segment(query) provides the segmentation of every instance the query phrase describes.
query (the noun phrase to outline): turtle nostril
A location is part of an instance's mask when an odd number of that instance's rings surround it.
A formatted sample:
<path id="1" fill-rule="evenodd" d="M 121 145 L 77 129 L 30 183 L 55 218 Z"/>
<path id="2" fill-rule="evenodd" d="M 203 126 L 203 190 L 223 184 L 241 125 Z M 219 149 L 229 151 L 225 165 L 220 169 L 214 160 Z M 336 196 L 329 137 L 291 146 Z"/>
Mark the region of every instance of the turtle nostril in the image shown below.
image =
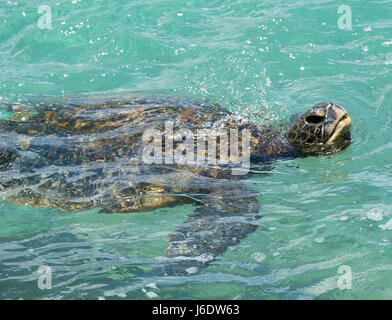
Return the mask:
<path id="1" fill-rule="evenodd" d="M 324 119 L 324 117 L 323 116 L 311 115 L 313 116 L 309 116 L 306 118 L 306 122 L 313 124 L 317 124 L 322 122 Z"/>

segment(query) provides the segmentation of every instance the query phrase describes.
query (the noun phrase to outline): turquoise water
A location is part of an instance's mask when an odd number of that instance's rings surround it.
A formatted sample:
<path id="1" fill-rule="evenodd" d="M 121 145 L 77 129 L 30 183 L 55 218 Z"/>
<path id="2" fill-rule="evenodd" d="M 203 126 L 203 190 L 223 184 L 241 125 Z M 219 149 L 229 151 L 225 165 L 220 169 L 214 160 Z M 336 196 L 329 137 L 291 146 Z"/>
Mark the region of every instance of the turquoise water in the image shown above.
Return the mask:
<path id="1" fill-rule="evenodd" d="M 123 299 L 216 299 L 390 299 L 392 295 L 392 200 L 392 129 L 392 88 L 391 79 L 392 51 L 392 1 L 345 1 L 352 11 L 352 31 L 338 28 L 340 1 L 254 1 L 212 1 L 46 0 L 17 0 L 0 2 L 0 98 L 15 101 L 21 97 L 44 95 L 58 96 L 85 93 L 100 93 L 145 95 L 162 94 L 211 100 L 239 113 L 258 112 L 270 120 L 288 119 L 292 113 L 302 112 L 320 101 L 331 100 L 345 107 L 353 119 L 352 144 L 345 152 L 328 157 L 300 159 L 277 164 L 268 176 L 249 178 L 249 186 L 260 193 L 262 218 L 256 231 L 198 275 L 182 277 L 151 277 L 145 270 L 164 254 L 167 235 L 194 209 L 190 205 L 144 213 L 102 215 L 95 210 L 78 213 L 64 213 L 56 210 L 21 207 L 0 202 L 0 299 Z M 39 290 L 37 269 L 43 265 L 52 267 L 52 290 Z M 42 4 L 49 5 L 52 12 L 52 29 L 39 29 L 37 23 L 41 16 L 37 11 Z M 340 266 L 350 267 L 352 274 L 351 289 L 341 290 L 338 284 Z"/>

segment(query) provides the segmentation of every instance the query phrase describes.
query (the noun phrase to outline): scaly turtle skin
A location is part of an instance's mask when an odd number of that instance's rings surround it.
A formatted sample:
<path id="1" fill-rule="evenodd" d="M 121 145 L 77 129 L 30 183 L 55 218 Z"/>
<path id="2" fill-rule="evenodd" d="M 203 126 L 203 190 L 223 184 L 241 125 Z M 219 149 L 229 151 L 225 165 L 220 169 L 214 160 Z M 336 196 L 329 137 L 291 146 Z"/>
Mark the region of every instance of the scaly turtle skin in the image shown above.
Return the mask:
<path id="1" fill-rule="evenodd" d="M 254 221 L 258 218 L 259 206 L 255 193 L 223 166 L 206 166 L 182 164 L 147 164 L 140 159 L 145 145 L 142 140 L 143 133 L 152 128 L 163 130 L 167 121 L 173 122 L 173 130 L 188 129 L 194 132 L 200 129 L 220 128 L 225 130 L 234 129 L 250 131 L 250 159 L 253 164 L 266 164 L 276 160 L 328 154 L 345 149 L 350 144 L 350 130 L 351 120 L 344 109 L 332 103 L 323 103 L 314 107 L 302 116 L 288 133 L 284 135 L 270 128 L 247 122 L 218 106 L 187 100 L 157 96 L 148 98 L 133 98 L 125 101 L 115 100 L 84 102 L 70 100 L 65 104 L 45 104 L 32 108 L 27 105 L 8 105 L 9 110 L 16 115 L 0 122 L 0 189 L 3 193 L 3 200 L 20 205 L 48 208 L 58 208 L 65 211 L 80 211 L 98 207 L 104 212 L 136 212 L 188 203 L 194 204 L 197 208 L 171 236 L 166 255 L 172 258 L 163 271 L 168 274 L 182 274 L 197 267 L 204 266 L 257 228 Z"/>

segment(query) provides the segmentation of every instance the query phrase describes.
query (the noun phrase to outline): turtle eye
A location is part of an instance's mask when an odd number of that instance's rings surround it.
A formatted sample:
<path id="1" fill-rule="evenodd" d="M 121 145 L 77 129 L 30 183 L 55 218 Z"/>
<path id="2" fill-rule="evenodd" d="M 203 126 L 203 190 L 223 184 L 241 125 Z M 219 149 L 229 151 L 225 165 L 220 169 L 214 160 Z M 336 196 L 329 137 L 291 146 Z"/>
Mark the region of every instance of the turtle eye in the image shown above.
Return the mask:
<path id="1" fill-rule="evenodd" d="M 313 124 L 317 124 L 322 122 L 324 119 L 324 117 L 323 116 L 313 115 L 311 116 L 306 117 L 306 122 Z"/>

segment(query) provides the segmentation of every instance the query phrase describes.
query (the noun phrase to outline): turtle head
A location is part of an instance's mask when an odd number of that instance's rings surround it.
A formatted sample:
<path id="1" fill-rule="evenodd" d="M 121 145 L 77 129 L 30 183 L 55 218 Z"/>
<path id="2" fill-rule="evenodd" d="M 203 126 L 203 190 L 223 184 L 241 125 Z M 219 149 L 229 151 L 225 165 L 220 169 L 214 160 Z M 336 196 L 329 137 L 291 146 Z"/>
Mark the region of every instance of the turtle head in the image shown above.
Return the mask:
<path id="1" fill-rule="evenodd" d="M 317 105 L 312 108 L 301 117 L 291 129 L 288 133 L 287 138 L 290 143 L 296 151 L 305 156 L 312 155 L 324 155 L 334 153 L 343 150 L 348 147 L 351 141 L 350 134 L 351 119 L 343 108 L 331 102 L 325 102 Z"/>

